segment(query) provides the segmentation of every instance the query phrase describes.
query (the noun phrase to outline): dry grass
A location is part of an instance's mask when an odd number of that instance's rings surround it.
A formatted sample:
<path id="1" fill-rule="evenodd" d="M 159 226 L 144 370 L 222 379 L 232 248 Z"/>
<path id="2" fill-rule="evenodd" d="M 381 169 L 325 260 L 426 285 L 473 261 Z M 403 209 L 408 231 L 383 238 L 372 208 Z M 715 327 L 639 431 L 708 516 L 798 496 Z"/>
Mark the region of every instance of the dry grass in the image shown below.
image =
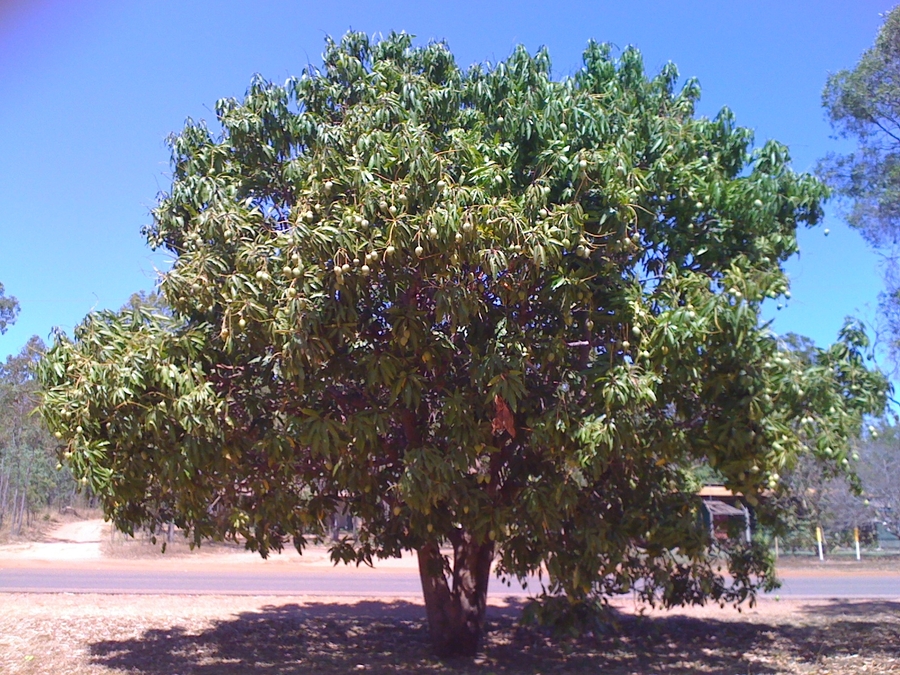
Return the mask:
<path id="1" fill-rule="evenodd" d="M 641 616 L 625 604 L 621 605 L 617 627 L 606 633 L 572 641 L 553 640 L 539 631 L 517 626 L 518 605 L 500 603 L 490 608 L 490 626 L 480 658 L 447 663 L 431 658 L 421 605 L 411 600 L 344 599 L 210 596 L 10 595 L 0 596 L 0 672 L 12 674 L 94 675 L 117 673 L 136 675 L 331 674 L 354 672 L 389 673 L 567 673 L 652 674 L 706 673 L 715 675 L 797 673 L 900 673 L 900 602 L 849 602 L 767 601 L 743 614 L 714 608 Z"/>
<path id="2" fill-rule="evenodd" d="M 114 531 L 104 539 L 101 545 L 102 556 L 107 559 L 147 560 L 176 558 L 187 556 L 202 556 L 219 555 L 225 553 L 241 553 L 246 550 L 243 545 L 229 542 L 204 541 L 200 547 L 192 547 L 190 542 L 180 531 L 176 531 L 172 541 L 166 543 L 164 551 L 162 546 L 166 539 L 165 534 L 157 534 L 157 542 L 152 544 L 149 533 L 139 532 L 133 537 Z"/>

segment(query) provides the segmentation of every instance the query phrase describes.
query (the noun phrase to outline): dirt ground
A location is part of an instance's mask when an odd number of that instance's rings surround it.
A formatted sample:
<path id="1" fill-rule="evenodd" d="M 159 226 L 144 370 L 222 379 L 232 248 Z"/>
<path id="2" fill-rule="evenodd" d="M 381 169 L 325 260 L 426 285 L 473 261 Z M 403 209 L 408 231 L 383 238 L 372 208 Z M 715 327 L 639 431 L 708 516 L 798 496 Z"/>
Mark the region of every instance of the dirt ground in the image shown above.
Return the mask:
<path id="1" fill-rule="evenodd" d="M 275 674 L 372 672 L 377 673 L 609 673 L 615 675 L 638 673 L 709 673 L 724 675 L 751 673 L 900 673 L 900 602 L 765 601 L 744 613 L 713 608 L 642 615 L 626 602 L 621 603 L 616 625 L 604 634 L 563 641 L 516 623 L 520 606 L 493 598 L 483 652 L 478 659 L 444 663 L 430 657 L 421 603 L 405 598 L 359 598 L 232 596 L 25 595 L 11 594 L 0 597 L 0 672 L 12 674 L 95 675 L 106 674 Z"/>
<path id="2" fill-rule="evenodd" d="M 370 672 L 375 673 L 609 673 L 615 675 L 642 673 L 709 673 L 715 675 L 797 673 L 900 673 L 900 600 L 846 601 L 764 599 L 755 608 L 693 608 L 667 612 L 651 611 L 624 598 L 615 603 L 614 625 L 600 634 L 562 640 L 517 623 L 522 600 L 505 598 L 495 589 L 490 599 L 489 624 L 482 653 L 474 661 L 442 662 L 430 657 L 423 607 L 418 597 L 240 596 L 206 595 L 0 594 L 0 673 L 71 675 L 269 674 Z M 24 542 L 0 547 L 0 562 L 19 565 L 42 560 L 118 561 L 142 566 L 160 564 L 159 553 L 140 542 L 117 540 L 101 521 L 67 522 L 38 542 Z M 181 544 L 165 555 L 189 557 L 205 566 L 238 561 L 254 564 L 259 558 L 231 547 L 203 547 L 198 555 Z M 303 564 L 331 566 L 322 550 L 311 550 Z M 835 564 L 828 573 L 847 573 L 845 567 Z M 414 559 L 403 559 L 394 565 L 415 565 Z"/>

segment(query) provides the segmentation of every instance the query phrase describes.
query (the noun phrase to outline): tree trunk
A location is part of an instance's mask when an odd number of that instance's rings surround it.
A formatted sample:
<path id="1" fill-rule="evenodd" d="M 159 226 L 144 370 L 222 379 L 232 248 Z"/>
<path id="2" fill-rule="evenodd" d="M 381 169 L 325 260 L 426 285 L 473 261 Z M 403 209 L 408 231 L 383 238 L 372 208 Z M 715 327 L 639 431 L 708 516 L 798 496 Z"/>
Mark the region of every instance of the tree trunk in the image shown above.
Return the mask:
<path id="1" fill-rule="evenodd" d="M 18 491 L 18 484 L 14 490 L 12 502 L 11 523 L 10 530 L 12 535 L 17 536 L 19 533 L 19 529 L 21 529 L 17 527 L 17 506 L 19 489 Z"/>
<path id="2" fill-rule="evenodd" d="M 5 457 L 0 457 L 0 528 L 3 525 L 7 510 L 7 501 L 9 482 L 9 478 L 8 474 L 5 470 Z"/>
<path id="3" fill-rule="evenodd" d="M 454 551 L 452 571 L 447 565 L 436 541 L 429 543 L 418 550 L 418 562 L 431 638 L 435 652 L 440 658 L 473 657 L 479 648 L 484 627 L 487 591 L 494 550 L 494 542 L 475 542 L 467 532 L 455 531 L 450 538 Z"/>

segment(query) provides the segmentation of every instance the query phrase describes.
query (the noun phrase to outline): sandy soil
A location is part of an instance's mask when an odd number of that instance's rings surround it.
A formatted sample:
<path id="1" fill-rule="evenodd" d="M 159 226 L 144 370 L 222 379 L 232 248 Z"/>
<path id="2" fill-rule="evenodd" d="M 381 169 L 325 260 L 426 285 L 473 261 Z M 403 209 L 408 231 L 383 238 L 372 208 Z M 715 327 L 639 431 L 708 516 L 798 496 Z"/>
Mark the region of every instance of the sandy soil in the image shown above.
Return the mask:
<path id="1" fill-rule="evenodd" d="M 46 535 L 44 541 L 14 543 L 0 546 L 0 553 L 4 560 L 69 561 L 98 560 L 102 558 L 101 546 L 104 536 L 108 536 L 109 526 L 101 519 L 63 523 Z"/>
<path id="2" fill-rule="evenodd" d="M 234 544 L 205 543 L 199 547 L 192 549 L 179 534 L 163 553 L 159 544 L 155 545 L 141 538 L 131 538 L 112 530 L 110 524 L 100 518 L 64 523 L 46 533 L 41 540 L 0 545 L 0 559 L 5 565 L 17 567 L 58 562 L 89 563 L 94 567 L 123 566 L 146 569 L 176 565 L 180 568 L 198 566 L 216 566 L 227 567 L 251 565 L 312 567 L 321 570 L 352 571 L 353 567 L 341 565 L 335 567 L 324 545 L 308 546 L 301 557 L 292 547 L 280 553 L 273 553 L 264 561 L 259 555 Z M 418 570 L 415 554 L 406 554 L 402 558 L 377 561 L 375 567 L 381 569 L 403 569 Z"/>

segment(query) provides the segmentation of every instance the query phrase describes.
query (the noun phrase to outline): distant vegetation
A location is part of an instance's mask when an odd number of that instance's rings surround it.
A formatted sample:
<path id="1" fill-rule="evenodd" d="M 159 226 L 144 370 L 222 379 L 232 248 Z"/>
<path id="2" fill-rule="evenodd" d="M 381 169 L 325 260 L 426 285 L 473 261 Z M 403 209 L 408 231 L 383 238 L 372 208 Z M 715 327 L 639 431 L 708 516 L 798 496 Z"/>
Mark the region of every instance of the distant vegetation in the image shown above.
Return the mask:
<path id="1" fill-rule="evenodd" d="M 39 513 L 49 508 L 60 510 L 72 505 L 78 500 L 77 484 L 69 469 L 61 465 L 57 456 L 58 441 L 51 435 L 40 416 L 33 414 L 38 402 L 37 392 L 38 386 L 33 376 L 33 367 L 44 353 L 44 345 L 38 337 L 32 337 L 18 355 L 8 357 L 5 363 L 0 364 L 0 536 L 19 536 L 34 525 Z M 4 288 L 0 283 L 0 332 L 16 320 L 18 304 L 14 297 L 4 296 Z"/>

